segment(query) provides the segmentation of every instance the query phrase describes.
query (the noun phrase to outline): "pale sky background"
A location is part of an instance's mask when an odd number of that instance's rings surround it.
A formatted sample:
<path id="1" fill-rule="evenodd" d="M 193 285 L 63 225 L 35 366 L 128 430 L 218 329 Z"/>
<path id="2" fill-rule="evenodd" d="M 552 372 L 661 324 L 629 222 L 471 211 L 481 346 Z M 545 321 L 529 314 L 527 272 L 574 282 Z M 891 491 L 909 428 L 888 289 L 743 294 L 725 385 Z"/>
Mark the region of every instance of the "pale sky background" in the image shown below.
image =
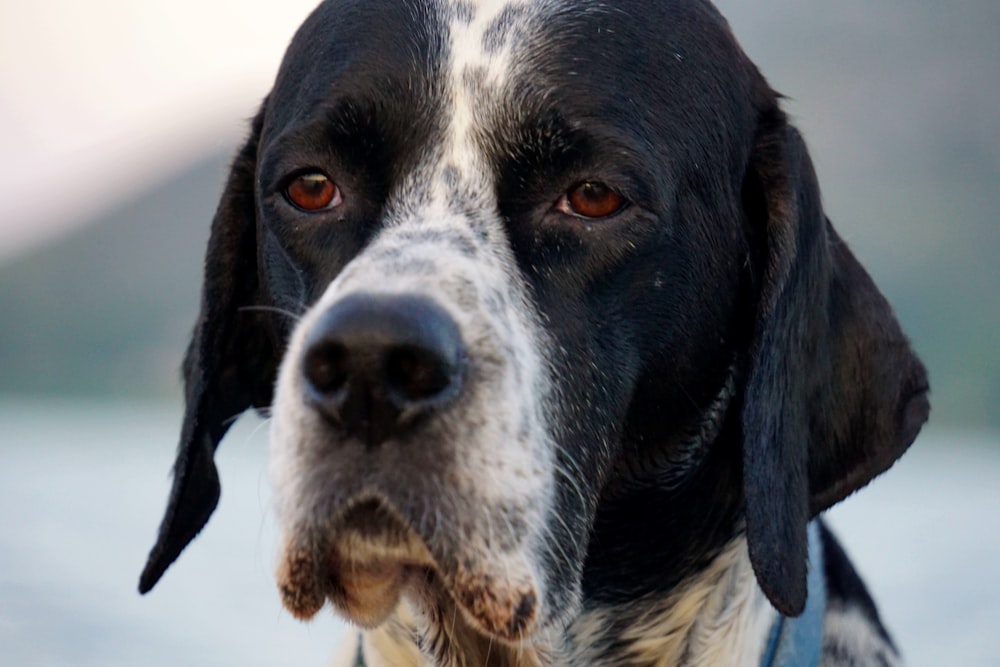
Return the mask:
<path id="1" fill-rule="evenodd" d="M 269 87 L 292 34 L 319 0 L 0 0 L 0 262 L 94 217 L 112 205 L 163 180 L 198 158 L 231 150 Z M 807 136 L 830 213 L 860 246 L 887 254 L 896 249 L 898 229 L 893 225 L 847 226 L 860 206 L 890 206 L 896 219 L 908 221 L 907 253 L 893 261 L 909 268 L 950 241 L 948 226 L 938 222 L 953 215 L 980 215 L 982 191 L 966 196 L 934 170 L 941 150 L 986 155 L 998 151 L 997 84 L 980 80 L 996 49 L 985 44 L 999 16 L 987 0 L 959 4 L 932 28 L 900 8 L 900 2 L 873 5 L 854 0 L 842 12 L 826 11 L 823 4 L 776 1 L 717 0 L 741 42 L 778 90 L 791 96 L 783 105 Z M 796 13 L 795 30 L 773 35 L 775 41 L 794 46 L 781 52 L 782 62 L 767 61 L 775 17 Z M 855 46 L 872 58 L 865 71 L 831 75 L 830 63 L 846 60 Z M 956 57 L 936 58 L 937 49 L 960 51 L 969 46 L 967 67 L 956 68 Z M 855 43 L 837 41 L 839 24 Z M 795 66 L 811 60 L 827 67 Z M 816 75 L 834 79 L 817 86 Z M 904 170 L 908 178 L 891 179 Z"/>
<path id="2" fill-rule="evenodd" d="M 0 261 L 86 219 L 125 193 L 154 181 L 215 145 L 230 146 L 243 127 L 237 120 L 249 117 L 268 89 L 293 32 L 319 0 L 0 0 Z"/>

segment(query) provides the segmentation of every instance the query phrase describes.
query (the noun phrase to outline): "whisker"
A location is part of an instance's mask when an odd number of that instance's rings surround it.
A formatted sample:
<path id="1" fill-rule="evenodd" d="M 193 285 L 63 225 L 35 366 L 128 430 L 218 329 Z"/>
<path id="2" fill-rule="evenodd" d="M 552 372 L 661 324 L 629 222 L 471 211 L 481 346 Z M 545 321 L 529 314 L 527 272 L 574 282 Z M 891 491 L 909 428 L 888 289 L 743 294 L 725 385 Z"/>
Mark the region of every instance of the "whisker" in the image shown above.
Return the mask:
<path id="1" fill-rule="evenodd" d="M 261 418 L 259 423 L 254 428 L 250 434 L 246 438 L 247 443 L 254 438 L 262 429 L 269 427 L 271 418 L 270 412 L 270 408 L 267 408 L 267 412 L 265 413 L 261 410 Z"/>
<path id="2" fill-rule="evenodd" d="M 222 420 L 222 425 L 226 427 L 226 428 L 230 427 L 243 415 L 246 410 L 244 410 L 227 418 Z"/>
<path id="3" fill-rule="evenodd" d="M 256 412 L 262 419 L 267 420 L 271 419 L 273 410 L 272 406 L 265 406 L 259 407 L 253 406 L 249 406 L 242 411 L 222 420 L 222 425 L 228 428 L 235 424 L 239 418 L 243 416 L 247 411 L 252 410 Z"/>
<path id="4" fill-rule="evenodd" d="M 238 311 L 243 312 L 267 312 L 279 314 L 290 318 L 292 321 L 297 322 L 301 319 L 302 315 L 281 307 L 262 305 L 255 305 L 251 306 L 243 306 L 238 308 Z"/>
<path id="5" fill-rule="evenodd" d="M 490 655 L 492 650 L 493 642 L 493 638 L 492 635 L 489 639 L 487 651 L 486 656 L 484 662 L 484 667 L 488 667 Z"/>

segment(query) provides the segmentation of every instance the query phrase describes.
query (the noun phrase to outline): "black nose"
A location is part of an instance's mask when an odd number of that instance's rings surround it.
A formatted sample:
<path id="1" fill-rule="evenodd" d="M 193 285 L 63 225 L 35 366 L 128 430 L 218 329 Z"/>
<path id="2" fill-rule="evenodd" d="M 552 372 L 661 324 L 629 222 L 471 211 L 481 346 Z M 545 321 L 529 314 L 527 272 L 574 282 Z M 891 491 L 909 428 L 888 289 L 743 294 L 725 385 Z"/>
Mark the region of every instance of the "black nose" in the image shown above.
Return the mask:
<path id="1" fill-rule="evenodd" d="M 411 428 L 422 416 L 452 400 L 459 393 L 465 352 L 457 324 L 440 306 L 427 298 L 411 295 L 354 294 L 339 301 L 319 318 L 308 337 L 302 362 L 307 401 L 326 417 L 344 429 L 346 435 L 358 437 L 370 445 L 376 445 Z"/>

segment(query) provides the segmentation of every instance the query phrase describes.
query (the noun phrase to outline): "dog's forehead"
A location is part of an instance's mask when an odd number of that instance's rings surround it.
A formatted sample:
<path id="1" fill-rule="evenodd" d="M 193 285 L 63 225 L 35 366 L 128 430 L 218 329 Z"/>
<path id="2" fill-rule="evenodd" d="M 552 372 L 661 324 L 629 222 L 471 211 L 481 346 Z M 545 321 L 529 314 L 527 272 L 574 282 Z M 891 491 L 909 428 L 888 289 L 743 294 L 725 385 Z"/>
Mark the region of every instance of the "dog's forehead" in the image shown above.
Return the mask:
<path id="1" fill-rule="evenodd" d="M 443 100 L 460 121 L 470 119 L 474 110 L 513 94 L 552 93 L 554 85 L 615 79 L 621 82 L 638 78 L 609 76 L 608 72 L 620 73 L 631 66 L 619 57 L 635 39 L 632 30 L 644 31 L 640 10 L 635 7 L 629 12 L 588 0 L 388 0 L 376 3 L 351 0 L 327 0 L 313 12 L 296 34 L 281 66 L 272 96 L 282 101 L 266 125 L 279 129 L 308 116 L 309 112 L 337 97 L 377 97 L 389 94 L 419 98 L 420 102 Z M 591 92 L 611 96 L 617 90 L 606 87 Z M 547 74 L 562 78 L 541 84 Z"/>
<path id="2" fill-rule="evenodd" d="M 525 34 L 532 15 L 539 12 L 541 4 L 531 0 L 483 0 L 479 2 L 454 2 L 450 7 L 447 26 L 448 48 L 444 71 L 447 81 L 454 125 L 460 131 L 468 130 L 477 116 L 476 109 L 492 97 L 503 94 L 510 81 L 515 60 L 515 50 L 522 51 L 528 47 L 525 41 L 512 39 L 515 33 Z"/>
<path id="3" fill-rule="evenodd" d="M 263 133 L 265 144 L 285 130 L 326 123 L 325 111 L 347 100 L 369 110 L 376 136 L 388 137 L 384 160 L 415 176 L 439 175 L 437 192 L 455 192 L 455 184 L 481 193 L 516 142 L 518 128 L 540 127 L 555 117 L 564 126 L 623 138 L 634 147 L 656 147 L 661 166 L 673 160 L 703 160 L 740 144 L 718 133 L 719 124 L 735 136 L 753 124 L 754 111 L 746 105 L 749 69 L 724 20 L 709 3 L 697 0 L 636 3 L 620 6 L 588 0 L 389 0 L 377 3 L 348 0 L 326 0 L 302 26 L 288 50 L 272 93 Z M 682 143 L 690 136 L 709 137 L 694 147 L 705 155 L 695 155 Z M 706 125 L 704 131 L 675 132 Z"/>

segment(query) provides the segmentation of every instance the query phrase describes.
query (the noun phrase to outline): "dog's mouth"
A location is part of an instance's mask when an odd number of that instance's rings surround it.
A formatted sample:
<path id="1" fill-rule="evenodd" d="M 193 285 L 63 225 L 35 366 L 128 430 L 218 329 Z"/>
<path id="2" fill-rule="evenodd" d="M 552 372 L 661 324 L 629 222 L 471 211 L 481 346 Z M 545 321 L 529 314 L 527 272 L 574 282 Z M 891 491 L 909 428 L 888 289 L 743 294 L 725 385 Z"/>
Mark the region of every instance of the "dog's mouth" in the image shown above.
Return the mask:
<path id="1" fill-rule="evenodd" d="M 350 508 L 327 526 L 301 530 L 287 538 L 279 558 L 278 582 L 284 606 L 296 617 L 306 620 L 315 615 L 328 600 L 348 620 L 362 627 L 373 628 L 384 622 L 394 611 L 404 597 L 417 604 L 441 608 L 442 604 L 456 605 L 478 630 L 492 637 L 515 642 L 530 635 L 536 630 L 540 595 L 537 582 L 525 559 L 495 558 L 493 554 L 479 550 L 446 555 L 447 550 L 431 547 L 390 505 L 379 499 L 366 499 L 352 504 Z"/>
<path id="2" fill-rule="evenodd" d="M 328 599 L 352 621 L 367 628 L 378 625 L 391 613 L 398 603 L 404 584 L 413 577 L 429 577 L 433 567 L 433 560 L 423 543 L 384 504 L 373 499 L 356 504 L 326 530 L 319 528 L 301 531 L 287 540 L 278 573 L 280 589 L 285 607 L 298 618 L 310 619 Z"/>

